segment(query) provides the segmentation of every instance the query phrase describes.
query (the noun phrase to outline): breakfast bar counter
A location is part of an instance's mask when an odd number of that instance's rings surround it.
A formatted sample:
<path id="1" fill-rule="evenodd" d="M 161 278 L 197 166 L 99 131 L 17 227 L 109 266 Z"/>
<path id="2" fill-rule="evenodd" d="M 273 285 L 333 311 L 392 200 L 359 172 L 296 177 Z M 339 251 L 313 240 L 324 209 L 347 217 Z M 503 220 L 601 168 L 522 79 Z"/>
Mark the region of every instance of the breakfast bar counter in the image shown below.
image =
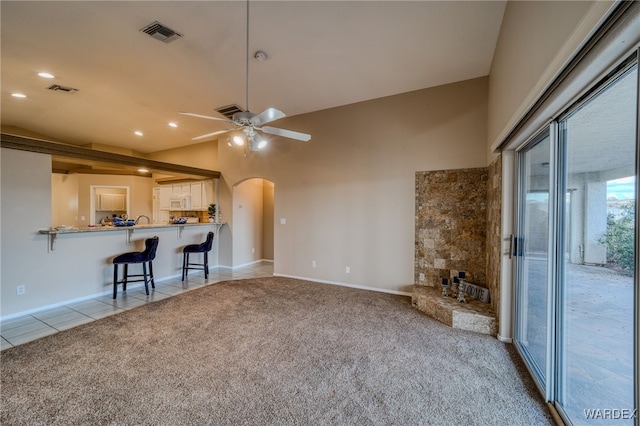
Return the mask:
<path id="1" fill-rule="evenodd" d="M 114 268 L 113 260 L 124 253 L 139 252 L 145 249 L 145 240 L 158 237 L 159 241 L 153 265 L 154 281 L 159 282 L 175 279 L 180 280 L 182 269 L 184 247 L 205 241 L 209 232 L 214 232 L 213 246 L 208 257 L 210 269 L 219 266 L 220 233 L 225 229 L 225 223 L 202 222 L 178 224 L 142 224 L 130 226 L 107 226 L 49 229 L 34 230 L 24 239 L 15 238 L 14 245 L 28 245 L 32 257 L 18 257 L 12 262 L 23 271 L 20 284 L 25 285 L 30 304 L 17 305 L 16 312 L 27 312 L 31 309 L 51 308 L 64 304 L 99 297 L 112 295 Z M 145 295 L 144 290 L 133 285 L 126 290 L 131 294 Z M 142 265 L 131 264 L 128 271 L 133 274 L 142 273 Z M 195 273 L 188 279 L 199 283 L 204 279 L 203 274 Z M 37 256 L 37 267 L 31 260 Z M 28 298 L 17 298 L 18 303 Z M 41 270 L 47 272 L 38 275 Z"/>
<path id="2" fill-rule="evenodd" d="M 39 230 L 37 233 L 49 235 L 48 251 L 51 252 L 55 251 L 56 247 L 57 236 L 64 234 L 94 233 L 126 231 L 125 236 L 127 245 L 131 242 L 131 236 L 136 231 L 155 229 L 175 228 L 178 234 L 178 239 L 180 238 L 184 229 L 186 228 L 206 226 L 215 226 L 217 231 L 224 223 L 217 223 L 205 222 L 203 223 L 191 223 L 169 224 L 141 224 L 130 226 L 92 226 L 79 228 L 62 226 L 44 230 Z"/>

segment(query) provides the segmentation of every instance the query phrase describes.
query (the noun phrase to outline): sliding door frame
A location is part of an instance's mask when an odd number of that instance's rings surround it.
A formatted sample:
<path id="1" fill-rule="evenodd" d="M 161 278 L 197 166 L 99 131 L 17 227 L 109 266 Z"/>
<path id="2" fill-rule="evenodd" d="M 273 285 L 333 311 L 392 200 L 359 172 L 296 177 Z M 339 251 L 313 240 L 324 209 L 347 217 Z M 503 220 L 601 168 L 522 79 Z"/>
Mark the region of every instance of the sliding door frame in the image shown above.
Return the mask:
<path id="1" fill-rule="evenodd" d="M 549 356 L 551 347 L 555 350 L 554 311 L 549 302 L 555 300 L 554 293 L 549 278 L 553 277 L 555 254 L 554 234 L 556 219 L 555 214 L 556 206 L 554 190 L 557 180 L 557 173 L 551 165 L 555 164 L 556 152 L 555 148 L 557 139 L 555 135 L 556 126 L 554 122 L 549 122 L 532 137 L 527 140 L 522 146 L 515 150 L 516 156 L 516 200 L 515 205 L 516 209 L 515 220 L 516 236 L 514 242 L 517 251 L 513 254 L 516 260 L 515 270 L 514 315 L 514 342 L 519 355 L 525 360 L 525 364 L 539 390 L 547 402 L 552 391 L 553 380 L 549 380 L 549 376 L 553 371 L 553 357 Z M 545 139 L 549 138 L 550 151 L 549 156 L 550 172 L 549 179 L 549 223 L 547 239 L 547 252 L 546 315 L 545 321 L 546 327 L 546 350 L 545 365 L 536 366 L 543 371 L 536 371 L 529 361 L 530 356 L 527 350 L 520 343 L 519 338 L 523 332 L 524 325 L 521 321 L 521 309 L 523 309 L 521 284 L 522 262 L 520 254 L 522 249 L 517 243 L 522 243 L 521 237 L 523 229 L 522 215 L 525 202 L 523 164 L 525 152 Z"/>
<path id="2" fill-rule="evenodd" d="M 522 213 L 524 209 L 524 169 L 523 165 L 524 153 L 530 148 L 541 141 L 548 135 L 550 144 L 549 195 L 549 207 L 547 285 L 547 330 L 547 353 L 543 382 L 539 374 L 530 363 L 528 350 L 520 344 L 518 337 L 522 332 L 521 312 L 522 304 L 520 283 L 521 271 L 519 253 L 515 253 L 516 261 L 514 277 L 515 281 L 513 326 L 515 347 L 545 400 L 558 414 L 564 422 L 571 422 L 557 403 L 560 391 L 559 384 L 565 382 L 560 379 L 559 374 L 565 374 L 566 368 L 559 368 L 563 363 L 563 346 L 559 340 L 564 338 L 560 322 L 564 301 L 562 290 L 564 273 L 564 250 L 566 235 L 566 224 L 565 224 L 567 181 L 565 177 L 567 154 L 565 119 L 608 85 L 634 65 L 640 68 L 640 47 L 633 54 L 622 60 L 616 70 L 592 86 L 586 95 L 566 108 L 554 119 L 548 122 L 522 145 L 515 149 L 516 159 L 515 179 L 516 183 L 514 210 L 514 226 L 516 235 L 520 236 L 522 232 Z M 633 312 L 634 336 L 633 350 L 634 370 L 633 409 L 640 410 L 640 235 L 640 184 L 636 180 L 635 191 L 635 229 L 634 254 L 635 258 L 634 279 L 634 308 Z M 635 138 L 636 143 L 635 156 L 635 171 L 636 179 L 640 178 L 640 69 L 637 73 L 636 102 L 637 112 Z M 637 412 L 634 422 L 636 426 L 640 425 L 640 412 Z"/>

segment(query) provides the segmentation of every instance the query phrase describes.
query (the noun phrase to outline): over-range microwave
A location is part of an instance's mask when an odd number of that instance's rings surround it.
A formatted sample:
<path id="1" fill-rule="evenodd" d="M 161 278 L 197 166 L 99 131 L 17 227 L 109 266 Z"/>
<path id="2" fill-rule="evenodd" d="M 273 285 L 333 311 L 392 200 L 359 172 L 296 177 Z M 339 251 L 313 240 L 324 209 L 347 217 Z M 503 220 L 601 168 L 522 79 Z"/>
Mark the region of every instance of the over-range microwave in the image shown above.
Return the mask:
<path id="1" fill-rule="evenodd" d="M 191 195 L 182 195 L 180 196 L 173 196 L 170 200 L 170 210 L 191 210 Z"/>

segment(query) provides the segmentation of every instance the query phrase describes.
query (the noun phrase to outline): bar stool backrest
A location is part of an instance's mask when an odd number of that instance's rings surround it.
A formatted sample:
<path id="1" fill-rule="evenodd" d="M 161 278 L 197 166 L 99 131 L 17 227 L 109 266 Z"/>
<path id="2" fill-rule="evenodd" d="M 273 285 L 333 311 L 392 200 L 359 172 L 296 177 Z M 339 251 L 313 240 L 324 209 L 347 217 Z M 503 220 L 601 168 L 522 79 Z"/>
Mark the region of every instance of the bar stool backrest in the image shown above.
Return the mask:
<path id="1" fill-rule="evenodd" d="M 145 249 L 143 252 L 143 257 L 148 261 L 154 260 L 156 255 L 157 247 L 158 247 L 159 239 L 156 235 L 154 237 L 146 239 L 145 242 Z"/>

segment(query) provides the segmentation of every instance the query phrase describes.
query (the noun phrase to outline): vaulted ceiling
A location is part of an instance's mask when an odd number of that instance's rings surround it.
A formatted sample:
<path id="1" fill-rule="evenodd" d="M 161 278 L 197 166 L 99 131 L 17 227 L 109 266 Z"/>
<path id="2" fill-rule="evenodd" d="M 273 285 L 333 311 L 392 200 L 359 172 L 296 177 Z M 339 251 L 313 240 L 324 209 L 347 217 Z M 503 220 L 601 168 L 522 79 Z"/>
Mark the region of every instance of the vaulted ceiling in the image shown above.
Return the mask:
<path id="1" fill-rule="evenodd" d="M 1 125 L 26 129 L 77 145 L 95 143 L 123 147 L 145 153 L 188 145 L 194 136 L 225 128 L 225 123 L 178 115 L 181 110 L 216 116 L 215 108 L 233 104 L 246 108 L 246 1 L 5 1 L 1 1 Z M 506 2 L 498 1 L 280 1 L 256 1 L 250 3 L 249 36 L 249 109 L 255 113 L 274 106 L 290 116 L 488 75 Z M 139 30 L 156 20 L 183 35 L 167 44 Z M 252 57 L 257 50 L 266 51 L 267 59 L 261 62 Z M 74 92 L 46 89 L 53 84 L 78 90 Z M 56 76 L 52 80 L 37 76 L 43 70 Z M 27 98 L 11 97 L 16 92 L 23 93 Z M 177 122 L 178 128 L 168 127 L 168 122 Z"/>

